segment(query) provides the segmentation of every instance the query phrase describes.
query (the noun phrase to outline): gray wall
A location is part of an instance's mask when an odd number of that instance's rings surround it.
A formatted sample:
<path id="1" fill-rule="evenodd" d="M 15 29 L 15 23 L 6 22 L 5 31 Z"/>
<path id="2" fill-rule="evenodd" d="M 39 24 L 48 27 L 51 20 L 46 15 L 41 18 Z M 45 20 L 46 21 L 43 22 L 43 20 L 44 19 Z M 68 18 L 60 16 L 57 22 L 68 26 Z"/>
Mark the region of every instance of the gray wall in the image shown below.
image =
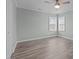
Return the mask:
<path id="1" fill-rule="evenodd" d="M 12 53 L 13 52 L 16 45 L 16 40 L 18 37 L 18 41 L 23 40 L 25 40 L 38 37 L 50 36 L 58 34 L 55 32 L 49 32 L 48 29 L 48 16 L 56 16 L 54 15 L 46 14 L 33 11 L 27 10 L 21 8 L 17 8 L 17 10 L 15 6 L 15 1 L 13 0 L 7 0 L 7 41 L 6 39 L 7 43 L 7 59 L 10 59 L 10 57 Z M 73 20 L 72 17 L 73 19 L 72 12 L 67 12 L 69 13 L 59 14 L 62 15 L 66 16 L 66 31 L 64 32 L 59 32 L 59 33 L 60 36 L 64 36 L 72 38 L 73 29 L 72 31 L 73 27 L 73 22 L 72 24 Z M 16 31 L 17 32 L 17 36 L 16 33 Z M 15 17 L 17 16 L 17 18 Z M 15 20 L 17 19 L 17 21 Z M 17 27 L 16 26 L 17 23 Z M 17 12 L 17 15 L 16 14 Z M 16 30 L 17 28 L 17 31 Z"/>
<path id="2" fill-rule="evenodd" d="M 68 11 L 70 12 L 67 12 L 59 15 L 61 16 L 65 16 L 65 22 L 66 20 L 65 24 L 66 22 L 65 27 L 65 31 L 63 32 L 59 32 L 59 35 L 65 37 L 72 39 L 73 39 L 73 11 Z"/>
<path id="3" fill-rule="evenodd" d="M 54 15 L 46 14 L 33 11 L 24 9 L 22 8 L 17 8 L 17 29 L 18 41 L 23 40 L 25 40 L 33 38 L 42 37 L 47 36 L 56 35 L 56 32 L 49 32 L 48 29 L 48 17 L 51 16 L 56 16 Z"/>
<path id="4" fill-rule="evenodd" d="M 10 59 L 10 57 L 14 50 L 16 45 L 16 12 L 15 1 L 13 0 L 7 0 L 7 12 L 6 10 L 7 14 L 7 17 L 6 15 L 7 19 L 6 21 L 7 23 L 7 39 L 6 40 L 7 44 L 5 45 L 7 45 L 6 50 L 6 59 Z"/>
<path id="5" fill-rule="evenodd" d="M 34 11 L 30 10 L 28 10 L 21 8 L 17 8 L 17 31 L 18 41 L 31 39 L 32 38 L 42 37 L 47 36 L 57 35 L 57 33 L 55 32 L 49 32 L 48 29 L 48 17 L 51 16 L 57 16 L 55 15 L 47 14 Z M 71 11 L 61 14 L 59 14 L 59 16 L 63 16 L 64 14 L 66 21 L 66 28 L 64 32 L 59 32 L 59 36 L 63 36 L 69 38 L 71 38 L 72 40 L 73 35 L 72 37 L 73 33 L 73 21 L 72 17 L 73 19 L 72 12 L 73 11 Z"/>

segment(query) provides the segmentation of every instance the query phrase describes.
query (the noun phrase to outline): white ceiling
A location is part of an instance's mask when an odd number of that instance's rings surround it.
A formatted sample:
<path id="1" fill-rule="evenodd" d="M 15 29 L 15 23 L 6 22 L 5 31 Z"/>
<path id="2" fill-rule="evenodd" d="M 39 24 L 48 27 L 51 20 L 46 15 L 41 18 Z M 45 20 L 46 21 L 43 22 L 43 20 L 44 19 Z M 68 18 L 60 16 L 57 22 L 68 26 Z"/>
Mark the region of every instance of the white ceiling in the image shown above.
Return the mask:
<path id="1" fill-rule="evenodd" d="M 70 4 L 66 4 L 62 6 L 60 7 L 62 8 L 56 9 L 55 10 L 54 5 L 56 1 L 55 0 L 51 0 L 54 2 L 52 4 L 48 3 L 45 3 L 45 1 L 51 1 L 49 0 L 16 0 L 16 6 L 20 8 L 28 9 L 29 10 L 33 10 L 46 13 L 54 13 L 52 14 L 56 13 L 54 14 L 59 13 L 61 13 L 69 11 L 73 9 L 73 0 L 62 0 L 63 2 L 68 1 L 70 1 Z"/>

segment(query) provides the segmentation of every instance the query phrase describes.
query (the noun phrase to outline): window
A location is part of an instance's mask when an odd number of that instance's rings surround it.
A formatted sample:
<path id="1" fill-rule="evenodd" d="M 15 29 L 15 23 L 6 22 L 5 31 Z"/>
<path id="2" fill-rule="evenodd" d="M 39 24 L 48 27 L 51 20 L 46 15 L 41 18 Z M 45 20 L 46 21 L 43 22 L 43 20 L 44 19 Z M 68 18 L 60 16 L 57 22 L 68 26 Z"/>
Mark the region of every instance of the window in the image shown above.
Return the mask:
<path id="1" fill-rule="evenodd" d="M 60 16 L 58 19 L 58 31 L 65 31 L 65 17 L 64 16 Z"/>
<path id="2" fill-rule="evenodd" d="M 57 18 L 55 17 L 49 17 L 49 31 L 57 31 Z"/>
<path id="3" fill-rule="evenodd" d="M 63 16 L 59 16 L 58 19 L 57 19 L 57 17 L 49 17 L 49 31 L 57 31 L 58 30 L 58 31 L 65 31 L 65 17 Z M 59 20 L 57 21 L 57 20 Z M 57 26 L 58 25 L 58 26 Z"/>

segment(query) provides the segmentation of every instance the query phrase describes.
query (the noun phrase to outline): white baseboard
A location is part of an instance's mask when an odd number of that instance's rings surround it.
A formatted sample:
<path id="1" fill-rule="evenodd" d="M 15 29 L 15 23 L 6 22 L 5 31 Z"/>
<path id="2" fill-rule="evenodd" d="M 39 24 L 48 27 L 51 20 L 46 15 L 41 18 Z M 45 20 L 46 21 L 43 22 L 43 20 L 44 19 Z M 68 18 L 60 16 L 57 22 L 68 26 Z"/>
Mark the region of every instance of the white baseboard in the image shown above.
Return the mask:
<path id="1" fill-rule="evenodd" d="M 63 37 L 67 39 L 73 40 L 74 39 L 66 36 L 58 35 L 49 35 L 47 36 L 39 37 L 28 39 L 24 39 L 16 42 L 18 43 L 22 42 L 27 41 L 37 40 L 46 38 L 51 37 L 58 36 Z"/>
<path id="2" fill-rule="evenodd" d="M 11 50 L 9 54 L 7 55 L 6 59 L 11 59 L 11 57 L 15 50 L 17 43 L 16 41 L 15 43 L 10 50 Z"/>
<path id="3" fill-rule="evenodd" d="M 73 40 L 73 38 L 62 35 L 58 35 L 58 36 L 63 37 L 70 40 Z"/>
<path id="4" fill-rule="evenodd" d="M 13 47 L 13 53 L 14 53 L 17 43 L 17 41 L 16 41 L 14 46 Z"/>
<path id="5" fill-rule="evenodd" d="M 49 35 L 47 36 L 39 37 L 28 39 L 26 39 L 18 41 L 16 42 L 18 43 L 26 41 L 37 40 L 46 38 L 51 37 L 58 36 L 56 35 Z"/>
<path id="6" fill-rule="evenodd" d="M 15 50 L 17 43 L 17 41 L 16 41 L 12 49 L 12 53 L 10 54 L 10 58 L 8 59 L 11 59 L 11 57 Z"/>

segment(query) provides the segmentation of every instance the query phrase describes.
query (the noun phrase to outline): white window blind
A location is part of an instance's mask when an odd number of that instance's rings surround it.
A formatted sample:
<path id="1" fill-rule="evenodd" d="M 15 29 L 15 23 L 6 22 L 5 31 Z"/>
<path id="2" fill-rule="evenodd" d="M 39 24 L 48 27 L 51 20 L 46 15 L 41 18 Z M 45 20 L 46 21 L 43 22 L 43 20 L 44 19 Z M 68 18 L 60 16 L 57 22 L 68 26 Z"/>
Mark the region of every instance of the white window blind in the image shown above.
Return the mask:
<path id="1" fill-rule="evenodd" d="M 49 31 L 57 31 L 57 18 L 55 17 L 49 17 Z"/>
<path id="2" fill-rule="evenodd" d="M 65 31 L 65 17 L 64 16 L 60 16 L 58 19 L 58 31 Z"/>

